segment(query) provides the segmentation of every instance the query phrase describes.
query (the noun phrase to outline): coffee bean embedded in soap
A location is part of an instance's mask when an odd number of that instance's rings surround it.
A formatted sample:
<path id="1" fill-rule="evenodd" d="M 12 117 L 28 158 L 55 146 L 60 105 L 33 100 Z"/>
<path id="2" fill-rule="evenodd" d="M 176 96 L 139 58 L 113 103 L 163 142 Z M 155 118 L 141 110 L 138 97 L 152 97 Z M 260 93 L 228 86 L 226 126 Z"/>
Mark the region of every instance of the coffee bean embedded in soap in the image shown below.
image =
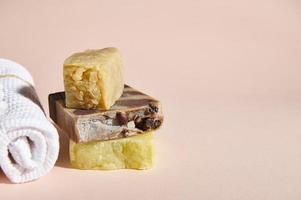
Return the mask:
<path id="1" fill-rule="evenodd" d="M 116 119 L 120 125 L 125 125 L 126 123 L 127 125 L 128 119 L 125 113 L 121 112 L 117 112 L 116 115 Z"/>
<path id="2" fill-rule="evenodd" d="M 155 122 L 153 118 L 146 118 L 145 121 L 145 125 L 144 126 L 146 130 L 148 130 L 155 126 Z"/>
<path id="3" fill-rule="evenodd" d="M 157 119 L 151 118 L 146 118 L 142 121 L 144 121 L 143 126 L 143 128 L 142 128 L 144 131 L 152 129 L 156 129 L 161 125 L 161 121 Z"/>
<path id="4" fill-rule="evenodd" d="M 137 116 L 135 119 L 135 122 L 134 120 L 136 128 L 140 129 L 144 131 L 146 130 L 145 125 L 145 117 L 143 120 L 141 117 Z"/>
<path id="5" fill-rule="evenodd" d="M 135 121 L 135 123 L 136 127 L 144 131 L 147 131 L 151 129 L 155 126 L 156 126 L 155 122 L 153 118 L 145 118 L 141 119 L 140 117 L 140 119 Z"/>
<path id="6" fill-rule="evenodd" d="M 159 120 L 155 120 L 153 128 L 155 129 L 159 127 L 161 125 L 161 121 Z"/>
<path id="7" fill-rule="evenodd" d="M 154 103 L 149 103 L 149 107 L 148 111 L 151 113 L 157 113 L 159 109 L 158 108 Z"/>

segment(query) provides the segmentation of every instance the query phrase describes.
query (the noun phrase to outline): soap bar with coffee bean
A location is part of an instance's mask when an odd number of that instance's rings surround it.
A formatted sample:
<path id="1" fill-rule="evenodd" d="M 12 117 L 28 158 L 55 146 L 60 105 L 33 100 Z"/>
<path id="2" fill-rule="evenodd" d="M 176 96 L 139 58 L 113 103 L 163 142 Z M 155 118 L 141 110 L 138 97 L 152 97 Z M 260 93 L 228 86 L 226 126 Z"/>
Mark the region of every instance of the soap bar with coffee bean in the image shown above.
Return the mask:
<path id="1" fill-rule="evenodd" d="M 123 138 L 143 134 L 144 132 L 153 131 L 159 128 L 163 121 L 163 117 L 161 105 L 159 101 L 145 94 L 126 85 L 125 84 L 123 94 L 109 110 L 100 109 L 94 110 L 90 110 L 67 108 L 65 104 L 65 93 L 61 92 L 52 94 L 49 95 L 49 102 L 50 116 L 57 125 L 66 132 L 75 143 L 95 141 L 100 141 Z"/>

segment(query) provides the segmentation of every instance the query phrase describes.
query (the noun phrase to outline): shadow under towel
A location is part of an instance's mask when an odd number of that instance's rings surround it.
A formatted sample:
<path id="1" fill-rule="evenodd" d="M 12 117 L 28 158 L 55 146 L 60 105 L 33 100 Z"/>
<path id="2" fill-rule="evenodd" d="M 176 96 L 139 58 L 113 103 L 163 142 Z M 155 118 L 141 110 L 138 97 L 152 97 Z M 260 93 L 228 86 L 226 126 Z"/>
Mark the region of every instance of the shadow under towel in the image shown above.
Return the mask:
<path id="1" fill-rule="evenodd" d="M 53 167 L 58 156 L 59 146 L 59 142 L 57 130 L 48 120 L 44 112 L 34 89 L 34 83 L 32 77 L 24 67 L 12 61 L 4 59 L 0 59 L 0 167 L 12 183 L 22 183 L 34 180 L 48 173 Z"/>

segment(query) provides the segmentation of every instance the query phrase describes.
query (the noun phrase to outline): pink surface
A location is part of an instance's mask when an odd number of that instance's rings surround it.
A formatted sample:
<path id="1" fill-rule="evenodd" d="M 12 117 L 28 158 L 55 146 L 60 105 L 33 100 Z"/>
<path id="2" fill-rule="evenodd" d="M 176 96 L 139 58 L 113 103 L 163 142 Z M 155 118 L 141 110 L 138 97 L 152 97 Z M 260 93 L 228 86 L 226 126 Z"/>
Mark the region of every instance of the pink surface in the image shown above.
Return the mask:
<path id="1" fill-rule="evenodd" d="M 301 199 L 301 59 L 301 3 L 294 0 L 257 0 L 203 1 L 199 0 L 171 1 L 140 1 L 136 0 L 116 1 L 32 1 L 20 1 L 0 0 L 0 57 L 12 59 L 27 67 L 35 79 L 37 91 L 47 111 L 47 94 L 63 90 L 62 69 L 63 60 L 71 53 L 89 48 L 100 48 L 110 46 L 117 46 L 123 52 L 125 77 L 127 83 L 150 94 L 163 102 L 166 119 L 164 126 L 156 135 L 157 163 L 153 170 L 145 171 L 82 171 L 69 168 L 66 141 L 62 136 L 61 154 L 57 164 L 51 173 L 35 182 L 19 185 L 10 185 L 2 173 L 0 177 L 0 199 L 73 199 L 123 199 L 127 200 L 154 199 L 257 199 Z"/>

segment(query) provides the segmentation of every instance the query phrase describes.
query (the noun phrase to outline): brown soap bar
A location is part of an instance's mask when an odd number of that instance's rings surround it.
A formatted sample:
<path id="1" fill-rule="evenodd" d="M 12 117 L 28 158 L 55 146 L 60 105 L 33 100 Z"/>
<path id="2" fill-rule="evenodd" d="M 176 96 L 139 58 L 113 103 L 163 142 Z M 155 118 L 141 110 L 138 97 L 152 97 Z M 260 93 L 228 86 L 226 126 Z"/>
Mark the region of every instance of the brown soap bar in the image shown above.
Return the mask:
<path id="1" fill-rule="evenodd" d="M 158 129 L 161 125 L 163 121 L 163 116 L 160 102 L 145 94 L 130 87 L 125 85 L 122 96 L 116 102 L 109 110 L 96 109 L 90 110 L 66 108 L 65 103 L 65 93 L 63 92 L 54 93 L 49 95 L 49 102 L 50 116 L 56 124 L 66 132 L 68 133 L 70 138 L 77 143 L 82 142 L 106 140 L 122 138 L 141 134 L 147 131 L 152 131 Z"/>

